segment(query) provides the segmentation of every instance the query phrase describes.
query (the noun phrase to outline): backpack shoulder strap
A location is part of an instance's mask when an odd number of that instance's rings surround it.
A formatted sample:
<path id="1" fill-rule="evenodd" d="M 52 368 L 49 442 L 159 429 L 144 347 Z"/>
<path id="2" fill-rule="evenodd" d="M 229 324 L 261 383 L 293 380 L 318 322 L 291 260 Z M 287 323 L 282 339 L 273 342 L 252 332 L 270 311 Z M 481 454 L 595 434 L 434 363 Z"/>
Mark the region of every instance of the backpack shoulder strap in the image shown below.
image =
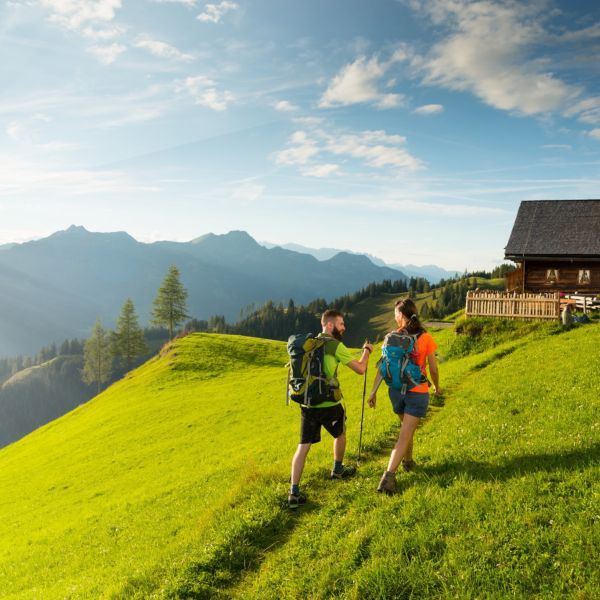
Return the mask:
<path id="1" fill-rule="evenodd" d="M 340 341 L 333 337 L 323 333 L 320 333 L 316 338 L 324 341 L 325 350 L 329 355 L 334 355 L 337 348 L 340 343 Z"/>
<path id="2" fill-rule="evenodd" d="M 339 345 L 340 341 L 333 337 L 323 333 L 322 333 L 317 336 L 325 341 L 323 348 L 324 354 L 335 357 L 336 352 Z M 336 365 L 333 377 L 336 378 L 339 365 L 339 363 Z"/>

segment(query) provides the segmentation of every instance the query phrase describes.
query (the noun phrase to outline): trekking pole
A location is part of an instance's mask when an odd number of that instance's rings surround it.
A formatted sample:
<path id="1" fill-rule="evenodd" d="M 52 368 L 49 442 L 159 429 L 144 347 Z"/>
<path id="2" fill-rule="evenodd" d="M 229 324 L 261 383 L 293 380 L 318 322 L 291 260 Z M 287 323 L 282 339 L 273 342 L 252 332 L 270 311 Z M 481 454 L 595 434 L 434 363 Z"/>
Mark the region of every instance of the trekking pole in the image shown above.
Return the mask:
<path id="1" fill-rule="evenodd" d="M 364 413 L 366 393 L 367 378 L 368 366 L 368 361 L 365 370 L 363 388 L 362 405 L 361 414 L 360 431 L 359 435 L 358 456 L 357 462 L 360 462 L 361 455 L 362 441 L 363 426 L 364 418 Z M 376 339 L 375 344 L 377 344 L 379 340 L 379 334 Z M 368 338 L 367 338 L 364 343 L 369 343 Z"/>
<path id="2" fill-rule="evenodd" d="M 367 380 L 368 362 L 367 360 L 367 365 L 365 369 L 364 378 L 363 388 L 362 403 L 361 415 L 360 428 L 359 440 L 358 451 L 358 457 L 357 462 L 360 462 L 361 455 L 362 441 L 364 414 L 365 403 Z M 366 339 L 364 343 L 368 343 L 368 339 Z"/>

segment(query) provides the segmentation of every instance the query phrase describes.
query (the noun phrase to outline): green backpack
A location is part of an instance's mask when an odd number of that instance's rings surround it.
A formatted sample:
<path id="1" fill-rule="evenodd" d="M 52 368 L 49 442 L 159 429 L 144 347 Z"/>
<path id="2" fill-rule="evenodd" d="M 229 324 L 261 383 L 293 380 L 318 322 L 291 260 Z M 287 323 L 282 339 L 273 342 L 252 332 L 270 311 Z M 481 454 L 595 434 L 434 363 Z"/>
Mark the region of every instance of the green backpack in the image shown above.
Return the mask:
<path id="1" fill-rule="evenodd" d="M 287 405 L 290 399 L 306 407 L 312 407 L 326 401 L 337 401 L 341 399 L 341 394 L 336 376 L 337 368 L 333 378 L 328 379 L 324 372 L 325 345 L 330 342 L 335 342 L 335 348 L 339 342 L 327 336 L 320 335 L 315 337 L 312 333 L 292 335 L 288 338 L 287 348 L 289 359 L 286 398 Z"/>

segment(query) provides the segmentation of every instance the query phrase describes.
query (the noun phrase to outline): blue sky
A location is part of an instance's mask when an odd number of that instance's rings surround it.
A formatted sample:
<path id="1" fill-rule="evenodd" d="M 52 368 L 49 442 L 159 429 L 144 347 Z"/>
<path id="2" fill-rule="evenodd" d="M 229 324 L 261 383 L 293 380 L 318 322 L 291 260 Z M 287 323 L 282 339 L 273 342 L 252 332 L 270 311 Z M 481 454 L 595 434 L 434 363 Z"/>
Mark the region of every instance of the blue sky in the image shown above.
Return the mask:
<path id="1" fill-rule="evenodd" d="M 491 268 L 500 262 L 520 200 L 600 197 L 600 8 L 589 2 L 510 2 L 447 0 L 211 0 L 6 0 L 0 8 L 0 244 L 39 238 L 74 223 L 95 231 L 126 230 L 140 241 L 189 240 L 205 233 L 244 229 L 258 240 L 365 251 L 392 263 L 434 264 L 453 269 Z"/>

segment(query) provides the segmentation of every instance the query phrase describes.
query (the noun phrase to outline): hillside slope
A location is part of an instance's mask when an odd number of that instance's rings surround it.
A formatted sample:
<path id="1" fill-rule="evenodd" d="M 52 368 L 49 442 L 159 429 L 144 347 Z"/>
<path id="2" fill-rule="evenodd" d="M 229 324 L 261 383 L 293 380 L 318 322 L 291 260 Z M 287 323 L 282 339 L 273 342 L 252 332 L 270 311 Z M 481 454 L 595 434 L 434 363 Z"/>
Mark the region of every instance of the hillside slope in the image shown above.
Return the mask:
<path id="1" fill-rule="evenodd" d="M 402 297 L 407 297 L 408 293 L 398 294 L 383 293 L 376 296 L 366 298 L 354 305 L 347 316 L 347 320 L 350 326 L 346 335 L 346 342 L 360 347 L 366 338 L 370 340 L 382 339 L 382 334 L 395 328 L 394 311 L 395 302 Z M 436 289 L 434 298 L 434 290 L 415 294 L 413 298 L 420 312 L 426 303 L 429 307 L 435 306 L 436 300 L 440 295 L 440 290 Z M 504 289 L 504 279 L 496 279 L 468 278 L 469 283 L 475 285 L 481 289 Z"/>
<path id="2" fill-rule="evenodd" d="M 329 439 L 311 449 L 303 484 L 312 502 L 296 514 L 285 506 L 289 462 L 298 439 L 297 407 L 284 407 L 285 351 L 282 343 L 231 336 L 196 334 L 178 341 L 170 351 L 146 364 L 90 402 L 0 452 L 0 587 L 5 598 L 198 598 L 221 597 L 267 598 L 498 597 L 593 597 L 600 584 L 596 566 L 600 558 L 600 471 L 599 372 L 589 369 L 590 357 L 597 356 L 600 325 L 590 325 L 564 334 L 514 339 L 483 353 L 443 363 L 440 370 L 448 392 L 445 405 L 434 406 L 416 441 L 417 472 L 400 477 L 400 493 L 390 498 L 374 493 L 398 427 L 382 392 L 377 409 L 365 415 L 363 460 L 358 476 L 347 482 L 328 481 L 331 447 Z M 356 459 L 362 380 L 345 369 L 342 375 L 348 409 L 349 460 Z M 443 354 L 451 347 L 453 332 L 433 332 Z"/>
<path id="3" fill-rule="evenodd" d="M 41 364 L 21 370 L 0 386 L 0 448 L 20 438 L 38 427 L 51 421 L 64 414 L 90 399 L 94 394 L 94 388 L 81 382 L 81 370 L 83 366 L 83 357 L 79 355 L 63 355 Z"/>

